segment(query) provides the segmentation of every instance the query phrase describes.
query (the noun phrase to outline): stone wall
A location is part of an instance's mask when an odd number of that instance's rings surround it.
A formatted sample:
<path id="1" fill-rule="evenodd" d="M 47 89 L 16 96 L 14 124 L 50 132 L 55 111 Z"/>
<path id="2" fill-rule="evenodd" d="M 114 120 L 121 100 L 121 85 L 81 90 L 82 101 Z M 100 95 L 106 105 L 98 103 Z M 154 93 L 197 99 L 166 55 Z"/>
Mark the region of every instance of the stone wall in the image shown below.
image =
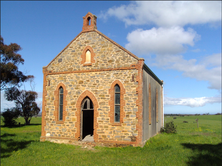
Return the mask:
<path id="1" fill-rule="evenodd" d="M 67 143 L 79 140 L 81 131 L 81 107 L 81 101 L 87 96 L 91 99 L 94 105 L 94 138 L 95 142 L 124 144 L 142 145 L 147 138 L 147 132 L 144 133 L 144 122 L 147 123 L 146 118 L 149 113 L 144 117 L 143 97 L 143 76 L 144 78 L 143 68 L 144 60 L 137 57 L 95 29 L 89 31 L 83 31 L 64 48 L 47 66 L 43 68 L 44 77 L 43 88 L 42 125 L 42 129 L 41 140 L 47 140 L 60 143 L 65 142 Z M 121 114 L 120 123 L 114 123 L 113 103 L 112 93 L 115 93 L 112 89 L 114 83 L 120 83 L 124 93 L 121 102 L 123 106 Z M 61 85 L 64 90 L 64 115 L 62 121 L 58 121 L 58 90 Z M 92 57 L 91 63 L 85 63 L 85 51 L 90 50 Z M 152 129 L 151 134 L 149 131 L 149 137 L 157 132 Z M 158 87 L 158 98 L 161 98 L 160 90 Z M 158 110 L 162 108 L 160 101 L 158 104 Z M 160 126 L 152 125 L 158 130 Z M 153 81 L 151 76 L 149 76 L 151 82 Z M 152 110 L 152 116 L 156 115 Z M 157 92 L 152 91 L 152 95 Z M 158 116 L 158 121 L 162 119 Z M 162 113 L 158 112 L 159 115 Z"/>
<path id="2" fill-rule="evenodd" d="M 106 69 L 108 68 L 113 69 L 123 67 L 128 67 L 133 64 L 135 64 L 139 61 L 136 58 L 130 55 L 122 49 L 117 45 L 116 45 L 109 39 L 104 36 L 104 35 L 97 31 L 93 31 L 89 32 L 83 32 L 78 35 L 58 56 L 54 58 L 52 62 L 51 61 L 47 68 L 48 71 L 57 72 L 72 71 L 76 71 L 102 69 Z M 90 66 L 85 66 L 81 64 L 82 60 L 81 54 L 82 56 L 84 49 L 88 46 L 90 46 L 93 50 L 95 54 L 94 58 L 95 62 Z"/>
<path id="3" fill-rule="evenodd" d="M 77 133 L 80 129 L 76 122 L 78 118 L 77 107 L 77 102 L 80 95 L 86 91 L 91 92 L 95 97 L 98 103 L 98 117 L 95 119 L 97 123 L 96 130 L 98 137 L 98 141 L 118 141 L 122 142 L 126 141 L 131 142 L 132 135 L 137 136 L 138 134 L 136 127 L 137 122 L 136 115 L 137 110 L 136 101 L 138 97 L 136 90 L 138 84 L 136 80 L 132 81 L 132 75 L 137 76 L 138 72 L 135 68 L 131 70 L 123 70 L 105 71 L 95 72 L 79 73 L 57 74 L 50 74 L 46 76 L 46 80 L 50 80 L 50 86 L 46 85 L 45 108 L 46 114 L 45 119 L 46 123 L 45 130 L 46 134 L 50 135 L 50 137 L 62 137 L 69 138 L 78 139 Z M 117 126 L 111 123 L 109 114 L 110 110 L 109 102 L 110 98 L 109 89 L 111 88 L 111 84 L 116 80 L 121 82 L 125 90 L 124 99 L 125 103 L 124 110 L 125 115 L 121 124 Z M 55 111 L 55 92 L 61 82 L 65 87 L 66 92 L 67 90 L 66 100 L 67 104 L 65 110 L 67 115 L 64 121 L 64 123 L 60 124 L 56 123 Z"/>

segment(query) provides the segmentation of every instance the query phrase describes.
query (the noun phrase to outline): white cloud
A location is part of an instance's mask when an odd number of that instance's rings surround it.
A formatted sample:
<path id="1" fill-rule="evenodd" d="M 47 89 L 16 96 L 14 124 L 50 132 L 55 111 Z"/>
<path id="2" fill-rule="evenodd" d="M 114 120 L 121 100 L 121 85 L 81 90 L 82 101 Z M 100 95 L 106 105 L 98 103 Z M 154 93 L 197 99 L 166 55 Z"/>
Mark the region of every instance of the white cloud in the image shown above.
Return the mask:
<path id="1" fill-rule="evenodd" d="M 221 103 L 221 97 L 207 97 L 191 98 L 173 98 L 165 97 L 164 104 L 167 105 L 178 105 L 182 106 L 197 107 L 201 107 L 209 103 L 213 104 L 214 103 Z"/>
<path id="2" fill-rule="evenodd" d="M 194 52 L 200 52 L 202 50 L 198 49 L 195 49 L 190 51 Z"/>
<path id="3" fill-rule="evenodd" d="M 214 54 L 210 56 L 205 57 L 202 61 L 201 63 L 202 63 L 207 66 L 211 67 L 212 66 L 221 66 L 221 53 L 217 53 L 219 54 Z"/>
<path id="4" fill-rule="evenodd" d="M 175 26 L 176 27 L 166 28 L 153 28 L 149 30 L 146 30 L 138 29 L 132 32 L 127 35 L 127 39 L 129 43 L 124 47 L 129 50 L 137 54 L 146 54 L 146 55 L 150 53 L 165 54 L 176 54 L 185 51 L 185 47 L 183 46 L 188 45 L 193 46 L 195 41 L 199 39 L 200 39 L 200 37 L 195 31 L 190 28 L 186 31 L 181 27 Z"/>
<path id="5" fill-rule="evenodd" d="M 137 2 L 132 2 L 128 5 L 122 5 L 118 7 L 113 7 L 108 9 L 105 13 L 101 13 L 98 17 L 106 19 L 107 17 L 114 16 L 123 21 L 127 25 L 140 25 L 153 23 L 159 26 L 183 26 L 189 24 L 196 24 L 211 23 L 215 26 L 215 22 L 221 21 L 221 1 L 184 1 L 186 2 L 178 1 L 169 1 L 165 2 L 161 1 L 156 2 L 148 1 L 135 1 Z"/>
<path id="6" fill-rule="evenodd" d="M 221 88 L 221 53 L 217 53 L 219 54 L 214 54 L 206 57 L 204 58 L 198 64 L 196 59 L 192 59 L 188 60 L 184 59 L 182 55 L 157 55 L 155 59 L 155 63 L 151 64 L 152 65 L 164 68 L 165 69 L 172 69 L 177 70 L 183 72 L 184 76 L 204 81 L 208 81 L 210 85 L 209 88 L 213 89 L 217 89 L 220 90 Z"/>

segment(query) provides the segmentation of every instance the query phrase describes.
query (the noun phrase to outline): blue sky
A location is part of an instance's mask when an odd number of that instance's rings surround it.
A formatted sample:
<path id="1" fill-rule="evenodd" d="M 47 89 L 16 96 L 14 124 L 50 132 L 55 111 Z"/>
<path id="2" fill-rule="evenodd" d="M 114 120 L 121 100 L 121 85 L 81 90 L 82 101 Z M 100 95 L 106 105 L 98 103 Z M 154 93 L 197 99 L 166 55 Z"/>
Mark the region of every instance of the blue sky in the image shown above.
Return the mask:
<path id="1" fill-rule="evenodd" d="M 104 1 L 90 1 L 86 2 L 82 1 L 33 1 L 35 2 L 25 1 L 17 2 L 3 1 L 1 4 L 1 34 L 4 39 L 5 44 L 15 43 L 19 44 L 23 49 L 19 52 L 25 60 L 24 65 L 20 65 L 19 69 L 25 73 L 36 76 L 32 85 L 39 94 L 38 103 L 41 103 L 43 80 L 42 67 L 47 65 L 65 46 L 81 32 L 83 23 L 83 16 L 90 12 L 97 16 L 97 29 L 104 34 L 139 57 L 145 58 L 145 62 L 158 77 L 164 81 L 164 93 L 165 113 L 208 113 L 212 114 L 221 112 L 221 2 L 217 1 L 212 2 L 176 1 L 159 2 L 143 1 L 116 1 L 112 2 Z M 5 101 L 2 92 L 1 97 L 1 110 L 12 105 L 10 102 Z M 30 89 L 30 83 L 27 83 L 21 88 Z"/>

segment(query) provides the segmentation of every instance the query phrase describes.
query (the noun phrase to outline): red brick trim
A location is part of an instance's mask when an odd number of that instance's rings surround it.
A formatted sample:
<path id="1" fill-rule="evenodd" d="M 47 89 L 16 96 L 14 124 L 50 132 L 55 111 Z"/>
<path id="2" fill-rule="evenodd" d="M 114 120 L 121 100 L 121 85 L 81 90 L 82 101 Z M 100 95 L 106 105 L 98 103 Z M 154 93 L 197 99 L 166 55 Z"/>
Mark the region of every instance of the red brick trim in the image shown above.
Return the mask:
<path id="1" fill-rule="evenodd" d="M 42 123 L 41 132 L 41 136 L 45 136 L 46 134 L 45 129 L 46 123 L 45 118 L 46 114 L 45 110 L 46 102 L 45 100 L 47 92 L 46 91 L 47 79 L 46 81 L 47 69 L 46 67 L 43 67 L 43 88 L 42 103 Z"/>
<path id="2" fill-rule="evenodd" d="M 111 85 L 111 88 L 109 90 L 110 98 L 109 103 L 110 109 L 109 113 L 110 121 L 111 125 L 121 125 L 122 122 L 123 124 L 123 119 L 125 116 L 124 105 L 125 107 L 124 93 L 125 95 L 125 89 L 123 85 L 119 80 L 115 80 Z M 114 96 L 115 90 L 114 88 L 116 84 L 118 84 L 120 88 L 120 121 L 119 123 L 115 122 L 114 121 Z"/>
<path id="3" fill-rule="evenodd" d="M 151 104 L 152 106 L 151 101 L 151 84 L 149 82 L 149 125 L 151 125 Z"/>
<path id="4" fill-rule="evenodd" d="M 142 144 L 142 134 L 143 136 L 142 127 L 143 118 L 142 120 L 143 106 L 143 71 L 144 59 L 140 58 L 137 67 L 138 71 L 138 75 L 136 79 L 136 80 L 138 83 L 138 88 L 137 86 L 136 91 L 138 95 L 138 99 L 136 101 L 136 105 L 138 106 L 138 110 L 136 114 L 136 116 L 138 120 L 136 127 L 136 128 L 138 132 L 138 136 L 136 138 L 136 144 L 139 146 L 143 145 Z"/>
<path id="5" fill-rule="evenodd" d="M 137 69 L 136 65 L 134 64 L 133 63 L 130 67 L 126 67 L 114 68 L 100 69 L 83 70 L 69 71 L 58 72 L 54 72 L 50 71 L 51 72 L 46 74 L 48 75 L 52 75 L 63 74 L 78 73 L 94 72 L 108 71 L 121 70 L 128 70 Z"/>
<path id="6" fill-rule="evenodd" d="M 67 95 L 67 91 L 64 84 L 63 83 L 59 83 L 57 86 L 55 91 L 54 92 L 54 96 L 55 98 L 54 103 L 55 109 L 54 113 L 55 119 L 56 124 L 63 124 L 65 121 L 65 119 L 67 115 L 66 107 L 67 105 L 66 97 Z M 63 89 L 63 119 L 62 121 L 58 119 L 59 109 L 59 88 L 62 87 Z"/>
<path id="7" fill-rule="evenodd" d="M 84 18 L 83 16 L 83 24 L 82 31 L 88 31 L 92 30 L 97 29 L 96 23 L 97 17 L 91 13 L 89 11 Z M 91 19 L 91 24 L 89 25 L 88 17 L 89 18 Z"/>
<path id="8" fill-rule="evenodd" d="M 94 137 L 94 141 L 97 142 L 98 140 L 98 136 L 97 132 L 98 124 L 97 120 L 98 114 L 98 106 L 99 108 L 98 102 L 96 98 L 93 93 L 87 90 L 85 91 L 81 94 L 77 100 L 76 106 L 77 110 L 76 112 L 77 120 L 75 123 L 75 126 L 77 131 L 75 135 L 75 138 L 78 139 L 80 138 L 81 130 L 81 107 L 83 99 L 88 96 L 91 100 L 93 102 L 94 110 L 94 134 L 93 132 Z"/>
<path id="9" fill-rule="evenodd" d="M 83 51 L 82 55 L 81 56 L 82 59 L 81 64 L 83 64 L 83 66 L 91 66 L 93 62 L 94 63 L 95 63 L 94 56 L 95 58 L 95 54 L 92 48 L 93 47 L 88 46 L 87 45 Z M 91 63 L 86 63 L 86 53 L 88 49 L 91 53 Z"/>

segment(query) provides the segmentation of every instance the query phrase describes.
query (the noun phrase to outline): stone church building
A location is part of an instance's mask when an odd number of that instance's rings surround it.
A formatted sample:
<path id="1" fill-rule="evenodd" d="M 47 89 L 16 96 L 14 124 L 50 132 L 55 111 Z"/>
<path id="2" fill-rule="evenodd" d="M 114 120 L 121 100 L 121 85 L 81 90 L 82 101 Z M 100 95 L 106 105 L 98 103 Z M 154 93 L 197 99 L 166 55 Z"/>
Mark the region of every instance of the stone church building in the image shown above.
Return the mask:
<path id="1" fill-rule="evenodd" d="M 44 76 L 43 83 L 42 121 L 41 141 L 48 141 L 60 143 L 76 143 L 85 141 L 86 137 L 96 144 L 108 145 L 112 144 L 119 145 L 143 146 L 148 139 L 158 133 L 163 125 L 163 83 L 149 68 L 144 62 L 144 58 L 139 58 L 97 30 L 97 17 L 89 12 L 83 19 L 83 24 L 82 31 L 53 59 L 47 66 L 43 67 L 43 72 Z"/>

